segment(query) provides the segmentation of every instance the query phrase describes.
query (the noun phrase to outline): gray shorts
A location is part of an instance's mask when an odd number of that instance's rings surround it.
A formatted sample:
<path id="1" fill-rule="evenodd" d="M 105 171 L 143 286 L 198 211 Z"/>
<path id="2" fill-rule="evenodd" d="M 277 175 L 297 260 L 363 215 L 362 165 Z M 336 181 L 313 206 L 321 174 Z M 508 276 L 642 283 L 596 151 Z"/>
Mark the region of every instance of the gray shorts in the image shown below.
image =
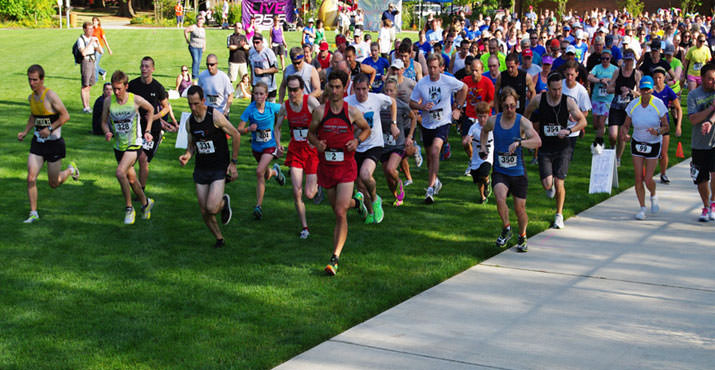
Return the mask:
<path id="1" fill-rule="evenodd" d="M 81 71 L 81 77 L 82 87 L 92 86 L 96 83 L 95 76 L 95 61 L 91 58 L 85 58 L 80 65 Z"/>

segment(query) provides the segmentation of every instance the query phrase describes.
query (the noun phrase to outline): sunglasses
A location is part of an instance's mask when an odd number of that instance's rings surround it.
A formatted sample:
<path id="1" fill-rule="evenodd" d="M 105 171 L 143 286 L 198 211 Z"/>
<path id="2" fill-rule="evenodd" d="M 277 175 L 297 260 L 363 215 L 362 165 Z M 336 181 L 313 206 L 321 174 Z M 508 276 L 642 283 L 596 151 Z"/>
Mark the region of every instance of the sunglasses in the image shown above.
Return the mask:
<path id="1" fill-rule="evenodd" d="M 188 72 L 188 69 L 182 69 L 182 72 Z"/>
<path id="2" fill-rule="evenodd" d="M 608 61 L 612 59 L 609 57 L 602 57 L 601 60 L 604 61 Z"/>
<path id="3" fill-rule="evenodd" d="M 289 92 L 297 92 L 301 90 L 301 88 L 299 87 L 288 87 Z"/>
<path id="4" fill-rule="evenodd" d="M 704 42 L 707 40 L 703 39 L 699 39 L 696 41 L 700 42 Z"/>
<path id="5" fill-rule="evenodd" d="M 516 108 L 516 104 L 505 104 L 502 106 L 506 109 L 514 109 Z"/>
<path id="6" fill-rule="evenodd" d="M 496 68 L 500 66 L 497 65 L 488 65 L 489 68 Z"/>
<path id="7" fill-rule="evenodd" d="M 259 40 L 255 40 L 257 41 L 253 41 L 254 46 L 255 44 L 259 44 L 263 41 Z"/>
<path id="8" fill-rule="evenodd" d="M 207 66 L 212 67 L 217 65 L 217 63 L 207 63 Z"/>

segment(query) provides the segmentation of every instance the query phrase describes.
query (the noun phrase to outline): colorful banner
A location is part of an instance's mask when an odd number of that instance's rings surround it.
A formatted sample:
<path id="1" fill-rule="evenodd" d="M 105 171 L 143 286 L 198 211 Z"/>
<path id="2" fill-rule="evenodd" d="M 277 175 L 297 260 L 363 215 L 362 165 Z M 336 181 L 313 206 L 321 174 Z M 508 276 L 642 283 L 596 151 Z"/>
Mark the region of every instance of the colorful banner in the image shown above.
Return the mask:
<path id="1" fill-rule="evenodd" d="M 381 20 L 383 12 L 388 9 L 388 4 L 393 3 L 396 7 L 396 9 L 400 11 L 395 17 L 395 25 L 398 29 L 402 29 L 402 22 L 401 18 L 402 14 L 402 0 L 359 0 L 359 6 L 364 10 L 365 16 L 365 24 L 364 26 L 365 30 L 377 31 L 381 28 L 382 22 Z"/>
<path id="2" fill-rule="evenodd" d="M 260 31 L 269 30 L 273 25 L 273 16 L 277 15 L 282 22 L 294 23 L 294 12 L 295 6 L 293 0 L 242 0 L 242 22 L 245 29 L 249 23 L 251 15 L 256 16 L 256 28 Z"/>

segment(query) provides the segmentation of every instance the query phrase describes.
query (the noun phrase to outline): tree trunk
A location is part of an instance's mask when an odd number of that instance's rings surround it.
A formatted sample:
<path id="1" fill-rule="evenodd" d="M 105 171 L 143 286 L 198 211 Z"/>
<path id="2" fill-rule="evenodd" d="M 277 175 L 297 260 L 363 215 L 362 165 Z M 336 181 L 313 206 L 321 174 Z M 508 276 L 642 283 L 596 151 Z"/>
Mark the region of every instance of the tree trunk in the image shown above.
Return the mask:
<path id="1" fill-rule="evenodd" d="M 122 0 L 121 2 L 120 0 L 120 5 L 119 9 L 118 16 L 125 17 L 132 17 L 132 18 L 136 16 L 136 14 L 132 6 L 132 0 Z"/>

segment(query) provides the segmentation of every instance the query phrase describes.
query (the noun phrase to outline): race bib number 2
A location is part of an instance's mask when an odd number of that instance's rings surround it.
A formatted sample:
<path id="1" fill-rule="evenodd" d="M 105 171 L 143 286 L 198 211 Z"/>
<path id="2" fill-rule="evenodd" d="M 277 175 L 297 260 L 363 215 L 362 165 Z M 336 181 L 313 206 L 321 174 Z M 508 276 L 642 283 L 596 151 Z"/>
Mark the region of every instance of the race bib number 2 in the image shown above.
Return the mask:
<path id="1" fill-rule="evenodd" d="M 324 153 L 326 161 L 331 162 L 340 162 L 344 161 L 344 152 L 337 150 L 326 150 Z"/>

